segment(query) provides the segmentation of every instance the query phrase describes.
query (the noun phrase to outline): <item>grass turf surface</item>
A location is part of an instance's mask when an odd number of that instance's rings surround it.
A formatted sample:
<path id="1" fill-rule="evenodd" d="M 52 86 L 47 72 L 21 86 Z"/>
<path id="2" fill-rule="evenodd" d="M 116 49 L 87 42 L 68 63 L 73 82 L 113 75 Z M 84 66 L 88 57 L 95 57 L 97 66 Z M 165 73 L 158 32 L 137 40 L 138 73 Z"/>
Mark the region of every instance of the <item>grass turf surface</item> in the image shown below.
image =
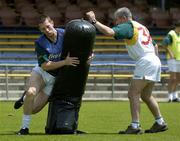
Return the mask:
<path id="1" fill-rule="evenodd" d="M 19 136 L 14 133 L 19 130 L 21 125 L 22 113 L 22 108 L 19 110 L 13 110 L 13 102 L 0 102 L 0 140 L 3 141 L 33 141 L 31 140 L 38 141 L 73 141 L 119 141 L 157 141 L 179 141 L 180 137 L 179 131 L 180 125 L 180 103 L 159 103 L 160 108 L 163 115 L 168 124 L 169 130 L 164 132 L 153 134 L 131 135 L 122 135 L 116 134 L 121 130 L 125 130 L 131 121 L 129 107 L 129 102 L 113 101 L 98 101 L 94 102 L 83 102 L 81 107 L 79 121 L 79 125 L 78 129 L 86 132 L 89 134 L 77 135 L 44 135 L 44 128 L 46 123 L 47 113 L 47 106 L 41 112 L 37 114 L 32 116 L 32 120 L 30 128 L 30 135 L 24 136 Z M 144 130 L 152 126 L 154 120 L 151 114 L 144 103 L 141 103 L 141 125 Z"/>

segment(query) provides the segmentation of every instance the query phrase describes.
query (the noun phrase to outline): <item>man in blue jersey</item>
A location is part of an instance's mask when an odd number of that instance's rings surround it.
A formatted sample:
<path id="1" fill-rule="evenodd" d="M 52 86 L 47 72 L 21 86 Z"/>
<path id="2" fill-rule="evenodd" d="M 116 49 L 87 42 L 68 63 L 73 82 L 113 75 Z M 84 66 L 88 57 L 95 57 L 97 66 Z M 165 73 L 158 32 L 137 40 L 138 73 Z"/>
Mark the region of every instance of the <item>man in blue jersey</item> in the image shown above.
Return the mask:
<path id="1" fill-rule="evenodd" d="M 65 60 L 60 60 L 61 57 L 64 33 L 64 29 L 58 28 L 54 28 L 54 24 L 50 17 L 46 16 L 42 16 L 40 19 L 39 26 L 40 31 L 43 33 L 35 42 L 35 50 L 37 53 L 38 64 L 37 66 L 33 68 L 29 81 L 27 88 L 27 89 L 24 94 L 18 102 L 19 104 L 20 100 L 24 104 L 23 109 L 23 113 L 24 113 L 22 121 L 22 126 L 20 130 L 17 134 L 22 135 L 30 134 L 29 133 L 29 126 L 31 118 L 31 114 L 34 114 L 38 112 L 47 104 L 49 96 L 50 96 L 53 85 L 59 68 L 60 68 L 66 65 L 74 66 L 75 67 L 80 63 L 77 57 L 70 57 L 68 53 L 68 55 Z M 21 104 L 14 108 L 19 108 L 22 104 Z"/>
<path id="2" fill-rule="evenodd" d="M 143 133 L 143 132 L 140 126 L 139 115 L 140 117 L 140 97 L 144 101 L 153 115 L 155 119 L 155 123 L 153 125 L 150 129 L 146 130 L 147 133 L 152 133 L 161 132 L 167 130 L 168 128 L 160 112 L 158 104 L 152 95 L 152 90 L 156 81 L 160 81 L 161 65 L 159 58 L 157 56 L 157 48 L 153 43 L 151 37 L 147 28 L 141 24 L 137 22 L 132 20 L 132 15 L 129 9 L 125 7 L 117 9 L 114 15 L 117 25 L 112 28 L 108 27 L 96 20 L 95 13 L 92 11 L 86 13 L 89 19 L 96 27 L 99 31 L 106 35 L 111 36 L 118 40 L 119 39 L 124 39 L 125 41 L 129 56 L 136 61 L 136 66 L 134 71 L 134 75 L 128 92 L 128 97 L 130 102 L 131 116 L 132 120 L 130 126 L 124 131 L 118 132 L 121 134 L 139 134 Z"/>

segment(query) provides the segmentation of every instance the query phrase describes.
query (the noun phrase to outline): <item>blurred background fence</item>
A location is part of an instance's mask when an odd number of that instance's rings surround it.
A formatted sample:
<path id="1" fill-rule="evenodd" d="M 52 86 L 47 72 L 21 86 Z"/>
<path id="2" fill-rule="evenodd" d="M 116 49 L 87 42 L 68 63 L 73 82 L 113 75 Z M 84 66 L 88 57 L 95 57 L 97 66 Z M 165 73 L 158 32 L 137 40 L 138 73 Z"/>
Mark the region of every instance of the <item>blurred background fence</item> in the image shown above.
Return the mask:
<path id="1" fill-rule="evenodd" d="M 90 10 L 94 10 L 98 20 L 111 27 L 113 26 L 113 13 L 117 8 L 127 6 L 132 12 L 134 19 L 148 27 L 153 38 L 158 44 L 160 44 L 165 35 L 174 27 L 175 22 L 180 19 L 180 5 L 179 0 L 121 0 L 0 0 L 0 100 L 14 100 L 21 96 L 25 88 L 25 84 L 28 79 L 33 66 L 37 63 L 36 55 L 34 51 L 34 42 L 40 35 L 40 31 L 38 30 L 37 23 L 40 15 L 45 14 L 50 16 L 54 20 L 55 26 L 64 28 L 66 23 L 73 19 L 82 18 L 86 18 L 85 13 Z M 91 63 L 91 65 L 85 91 L 84 99 L 108 100 L 116 99 L 127 100 L 127 92 L 130 80 L 132 77 L 134 66 L 134 61 L 129 57 L 123 41 L 117 41 L 110 37 L 100 35 L 97 31 L 96 41 L 94 47 L 94 51 L 95 57 Z M 159 46 L 159 55 L 162 65 L 162 69 L 161 82 L 157 82 L 153 91 L 154 96 L 160 99 L 167 99 L 167 83 L 169 76 L 167 68 L 166 55 L 165 50 Z"/>

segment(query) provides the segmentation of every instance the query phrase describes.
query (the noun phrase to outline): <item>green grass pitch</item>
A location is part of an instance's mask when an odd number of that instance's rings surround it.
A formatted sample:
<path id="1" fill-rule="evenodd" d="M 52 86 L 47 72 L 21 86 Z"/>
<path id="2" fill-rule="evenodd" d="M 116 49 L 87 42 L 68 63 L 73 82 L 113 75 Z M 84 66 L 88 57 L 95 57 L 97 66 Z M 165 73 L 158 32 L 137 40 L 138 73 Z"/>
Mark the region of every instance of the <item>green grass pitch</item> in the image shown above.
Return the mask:
<path id="1" fill-rule="evenodd" d="M 47 113 L 47 107 L 43 109 L 40 113 L 32 116 L 32 120 L 30 128 L 30 135 L 24 136 L 19 136 L 14 133 L 20 129 L 22 114 L 22 108 L 19 110 L 13 110 L 13 102 L 4 102 L 0 101 L 0 140 L 3 141 L 180 141 L 180 103 L 159 103 L 162 114 L 167 122 L 170 130 L 164 132 L 153 134 L 131 135 L 122 135 L 116 134 L 121 130 L 125 130 L 131 121 L 129 107 L 129 102 L 115 101 L 101 101 L 89 102 L 83 101 L 82 106 L 80 112 L 79 125 L 78 129 L 84 131 L 88 132 L 88 134 L 78 135 L 44 135 L 44 128 L 46 123 Z M 153 124 L 154 120 L 152 116 L 144 103 L 141 103 L 141 125 L 143 129 L 147 129 Z"/>

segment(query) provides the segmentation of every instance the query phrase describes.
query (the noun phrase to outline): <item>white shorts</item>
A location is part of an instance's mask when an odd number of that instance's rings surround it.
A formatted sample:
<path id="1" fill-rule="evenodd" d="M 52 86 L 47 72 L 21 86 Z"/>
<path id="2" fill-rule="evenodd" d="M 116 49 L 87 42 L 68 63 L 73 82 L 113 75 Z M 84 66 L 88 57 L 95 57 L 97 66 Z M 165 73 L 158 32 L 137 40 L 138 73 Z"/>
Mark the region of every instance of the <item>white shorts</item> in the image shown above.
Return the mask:
<path id="1" fill-rule="evenodd" d="M 136 62 L 136 67 L 135 67 L 133 79 L 143 79 L 152 81 L 156 82 L 160 81 L 161 75 L 161 63 L 159 58 L 154 54 L 147 54 L 147 55 L 143 57 Z"/>
<path id="2" fill-rule="evenodd" d="M 178 60 L 173 59 L 169 59 L 168 61 L 167 59 L 168 68 L 170 72 L 180 72 L 180 61 Z"/>
<path id="3" fill-rule="evenodd" d="M 42 77 L 45 83 L 45 86 L 43 90 L 46 95 L 50 96 L 51 94 L 52 89 L 55 81 L 55 77 L 50 74 L 42 69 L 42 68 L 37 65 L 33 68 L 32 72 L 33 71 L 34 71 L 40 74 Z"/>

